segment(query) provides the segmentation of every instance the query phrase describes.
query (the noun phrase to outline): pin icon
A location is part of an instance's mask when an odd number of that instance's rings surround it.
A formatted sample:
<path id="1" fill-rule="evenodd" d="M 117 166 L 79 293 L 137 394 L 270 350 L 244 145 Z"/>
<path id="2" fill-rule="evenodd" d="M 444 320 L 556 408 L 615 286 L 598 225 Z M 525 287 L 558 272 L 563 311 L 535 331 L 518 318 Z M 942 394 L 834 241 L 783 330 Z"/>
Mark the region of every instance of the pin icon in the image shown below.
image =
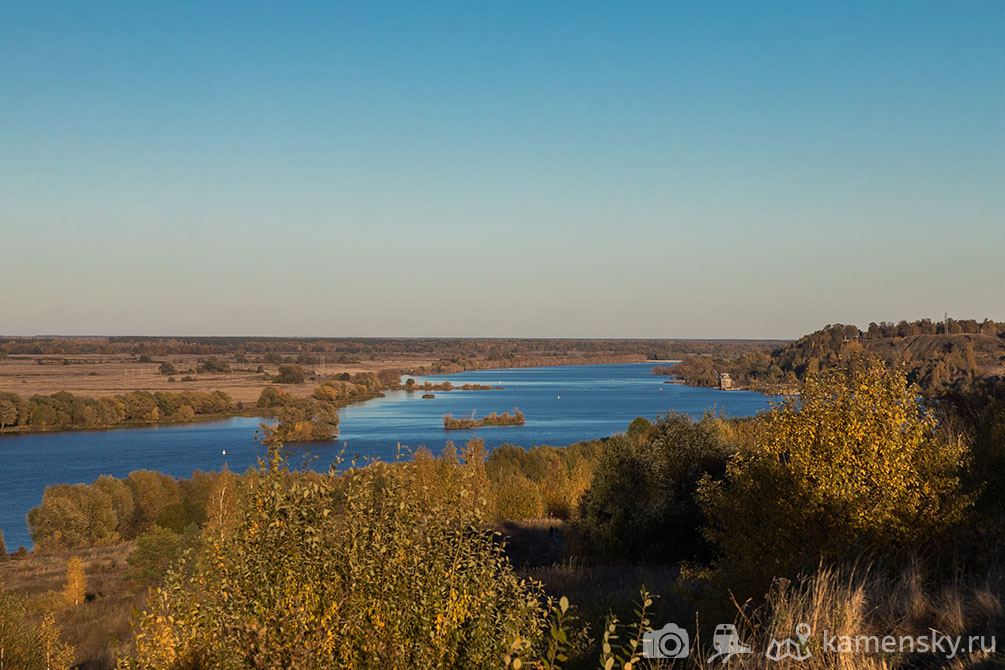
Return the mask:
<path id="1" fill-rule="evenodd" d="M 802 647 L 805 645 L 811 633 L 811 628 L 809 624 L 805 623 L 801 623 L 797 625 L 796 630 L 797 637 Z"/>

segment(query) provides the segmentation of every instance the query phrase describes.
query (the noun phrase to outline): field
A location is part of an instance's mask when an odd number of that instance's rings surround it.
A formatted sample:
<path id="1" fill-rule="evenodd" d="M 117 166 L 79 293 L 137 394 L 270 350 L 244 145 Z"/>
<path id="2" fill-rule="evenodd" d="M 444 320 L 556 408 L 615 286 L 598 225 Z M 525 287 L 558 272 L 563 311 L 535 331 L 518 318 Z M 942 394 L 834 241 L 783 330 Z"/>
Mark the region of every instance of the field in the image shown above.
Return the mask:
<path id="1" fill-rule="evenodd" d="M 76 395 L 95 397 L 109 396 L 136 390 L 153 391 L 223 391 L 232 397 L 235 403 L 254 404 L 266 384 L 265 374 L 274 375 L 278 373 L 278 365 L 259 362 L 239 364 L 232 355 L 218 357 L 230 363 L 233 373 L 199 373 L 193 372 L 203 356 L 181 354 L 157 357 L 153 363 L 139 363 L 136 356 L 92 354 L 78 357 L 51 356 L 13 357 L 0 361 L 0 392 L 13 392 L 23 397 L 67 391 Z M 319 375 L 328 376 L 344 373 L 376 372 L 383 369 L 411 368 L 431 364 L 435 359 L 412 356 L 400 356 L 349 364 L 329 364 L 313 366 Z M 303 384 L 285 386 L 293 395 L 308 395 L 317 383 L 309 381 Z M 161 360 L 172 363 L 180 372 L 169 382 L 169 377 L 158 373 Z M 194 381 L 179 381 L 186 375 L 194 377 Z M 263 368 L 263 373 L 255 372 L 260 364 Z"/>

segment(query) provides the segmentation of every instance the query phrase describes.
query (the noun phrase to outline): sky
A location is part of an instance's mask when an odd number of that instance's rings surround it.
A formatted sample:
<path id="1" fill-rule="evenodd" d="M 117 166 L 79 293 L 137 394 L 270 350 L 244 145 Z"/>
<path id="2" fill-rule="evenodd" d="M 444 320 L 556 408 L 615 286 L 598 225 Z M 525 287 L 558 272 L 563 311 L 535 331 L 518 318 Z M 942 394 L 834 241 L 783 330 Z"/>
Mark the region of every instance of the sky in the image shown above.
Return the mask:
<path id="1" fill-rule="evenodd" d="M 1003 2 L 356 2 L 49 2 L 0 0 L 0 334 L 102 334 L 716 338 L 794 338 L 828 324 L 950 316 L 1005 320 L 1005 18 Z"/>

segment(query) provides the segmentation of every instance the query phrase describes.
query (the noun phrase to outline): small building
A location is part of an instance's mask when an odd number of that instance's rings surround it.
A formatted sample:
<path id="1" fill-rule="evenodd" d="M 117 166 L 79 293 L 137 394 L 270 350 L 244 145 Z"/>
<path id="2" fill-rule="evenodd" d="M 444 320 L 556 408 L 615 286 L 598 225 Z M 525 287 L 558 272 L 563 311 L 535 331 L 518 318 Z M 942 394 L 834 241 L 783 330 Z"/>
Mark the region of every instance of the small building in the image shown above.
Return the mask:
<path id="1" fill-rule="evenodd" d="M 729 373 L 723 372 L 719 374 L 719 388 L 722 390 L 730 390 L 732 387 L 732 381 Z"/>

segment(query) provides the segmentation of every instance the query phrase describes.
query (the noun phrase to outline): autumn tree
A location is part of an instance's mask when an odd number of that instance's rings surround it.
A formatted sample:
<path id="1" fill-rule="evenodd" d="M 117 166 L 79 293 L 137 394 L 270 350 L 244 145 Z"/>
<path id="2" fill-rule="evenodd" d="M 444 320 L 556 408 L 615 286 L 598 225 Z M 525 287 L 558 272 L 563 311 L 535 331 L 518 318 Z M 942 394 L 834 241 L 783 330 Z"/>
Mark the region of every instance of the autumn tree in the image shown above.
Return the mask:
<path id="1" fill-rule="evenodd" d="M 340 476 L 288 472 L 273 448 L 273 460 L 252 473 L 240 506 L 247 516 L 225 533 L 208 531 L 199 550 L 149 598 L 148 611 L 138 623 L 133 667 L 151 669 L 189 667 L 329 667 L 380 668 L 436 667 L 479 668 L 496 666 L 517 640 L 539 640 L 546 613 L 538 586 L 516 576 L 493 532 L 479 529 L 473 517 L 458 517 L 459 509 L 418 497 L 412 470 L 379 464 Z M 460 490 L 461 500 L 478 499 L 478 472 L 472 471 Z"/>
<path id="2" fill-rule="evenodd" d="M 962 444 L 939 436 L 933 414 L 924 407 L 902 368 L 887 369 L 879 360 L 869 358 L 810 377 L 799 395 L 778 405 L 764 417 L 762 437 L 753 449 L 741 451 L 730 461 L 724 481 L 706 477 L 699 486 L 699 502 L 708 519 L 707 536 L 719 550 L 709 569 L 693 573 L 731 590 L 738 596 L 761 595 L 773 576 L 795 577 L 816 568 L 821 560 L 831 562 L 873 555 L 888 555 L 930 540 L 958 520 L 968 501 L 959 493 L 958 476 L 965 450 Z"/>
<path id="3" fill-rule="evenodd" d="M 306 379 L 307 372 L 301 366 L 293 364 L 280 365 L 278 375 L 272 379 L 275 383 L 286 384 L 302 384 Z"/>
<path id="4" fill-rule="evenodd" d="M 101 489 L 83 484 L 59 484 L 45 487 L 42 504 L 29 512 L 27 518 L 32 540 L 41 547 L 46 545 L 72 547 L 111 543 L 120 539 L 117 530 L 119 522 L 112 499 Z"/>
<path id="5" fill-rule="evenodd" d="M 12 393 L 0 393 L 0 430 L 8 426 L 12 426 L 16 424 L 18 419 L 19 409 L 21 402 L 19 397 Z"/>
<path id="6" fill-rule="evenodd" d="M 74 556 L 70 558 L 67 564 L 66 575 L 66 582 L 63 589 L 62 594 L 64 604 L 69 607 L 77 606 L 85 600 L 86 590 L 86 577 L 82 561 L 79 557 Z"/>

